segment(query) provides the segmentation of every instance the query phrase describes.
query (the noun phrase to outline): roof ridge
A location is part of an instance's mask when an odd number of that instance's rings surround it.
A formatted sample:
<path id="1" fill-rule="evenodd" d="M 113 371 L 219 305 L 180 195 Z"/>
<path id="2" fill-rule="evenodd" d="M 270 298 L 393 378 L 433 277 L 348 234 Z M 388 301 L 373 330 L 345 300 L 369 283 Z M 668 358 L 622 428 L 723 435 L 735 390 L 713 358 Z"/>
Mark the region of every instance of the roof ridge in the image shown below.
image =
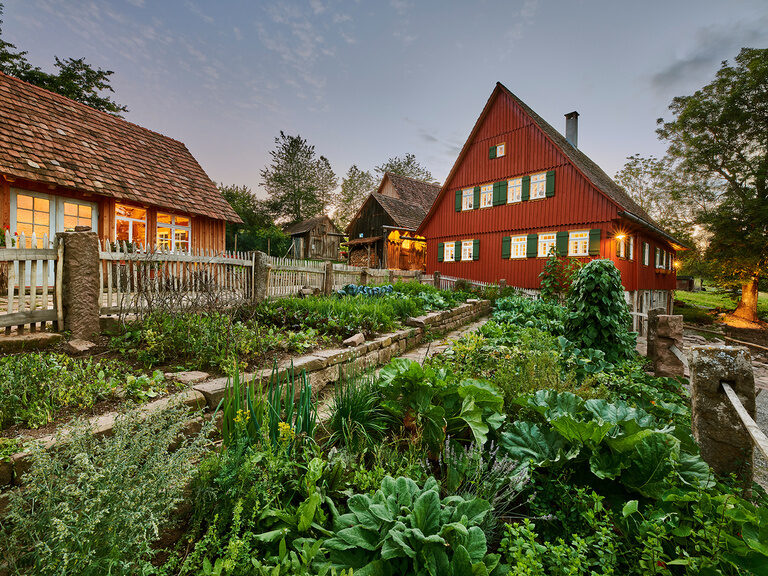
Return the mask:
<path id="1" fill-rule="evenodd" d="M 27 85 L 33 89 L 49 95 L 56 99 L 59 99 L 71 104 L 84 108 L 89 112 L 98 114 L 110 119 L 110 121 L 117 121 L 132 125 L 144 131 L 154 134 L 171 141 L 180 144 L 186 148 L 186 145 L 181 141 L 162 133 L 140 125 L 136 123 L 126 119 L 77 101 L 60 94 L 37 85 L 30 82 L 0 71 L 0 75 L 16 82 Z"/>

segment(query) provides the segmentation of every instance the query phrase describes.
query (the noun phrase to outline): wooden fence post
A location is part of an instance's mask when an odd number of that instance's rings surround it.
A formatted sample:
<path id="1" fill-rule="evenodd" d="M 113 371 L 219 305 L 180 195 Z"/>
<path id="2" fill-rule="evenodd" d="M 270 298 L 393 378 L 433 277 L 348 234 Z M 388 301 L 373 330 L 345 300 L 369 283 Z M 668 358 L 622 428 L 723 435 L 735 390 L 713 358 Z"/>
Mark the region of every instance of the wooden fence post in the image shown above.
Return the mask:
<path id="1" fill-rule="evenodd" d="M 735 473 L 741 477 L 746 487 L 752 484 L 753 448 L 752 440 L 723 390 L 722 383 L 729 383 L 752 418 L 756 415 L 756 395 L 753 369 L 749 352 L 746 347 L 698 346 L 692 349 L 690 365 L 692 433 L 699 444 L 702 457 L 717 474 L 724 475 Z"/>
<path id="2" fill-rule="evenodd" d="M 435 271 L 433 275 L 433 284 L 436 288 L 440 289 L 441 279 L 441 274 L 439 271 Z"/>
<path id="3" fill-rule="evenodd" d="M 329 295 L 333 292 L 334 278 L 333 262 L 329 261 L 325 263 L 325 270 L 323 286 L 323 294 Z"/>
<path id="4" fill-rule="evenodd" d="M 270 268 L 268 255 L 257 250 L 254 255 L 253 264 L 254 269 L 253 274 L 254 282 L 253 291 L 254 301 L 260 302 L 266 299 L 268 295 L 269 270 Z"/>
<path id="5" fill-rule="evenodd" d="M 73 232 L 63 232 L 55 234 L 58 242 L 63 243 L 65 258 L 59 264 L 62 268 L 62 306 L 64 329 L 71 332 L 73 338 L 88 340 L 100 332 L 100 298 L 102 289 L 99 272 L 100 260 L 98 235 L 88 227 L 78 225 Z"/>

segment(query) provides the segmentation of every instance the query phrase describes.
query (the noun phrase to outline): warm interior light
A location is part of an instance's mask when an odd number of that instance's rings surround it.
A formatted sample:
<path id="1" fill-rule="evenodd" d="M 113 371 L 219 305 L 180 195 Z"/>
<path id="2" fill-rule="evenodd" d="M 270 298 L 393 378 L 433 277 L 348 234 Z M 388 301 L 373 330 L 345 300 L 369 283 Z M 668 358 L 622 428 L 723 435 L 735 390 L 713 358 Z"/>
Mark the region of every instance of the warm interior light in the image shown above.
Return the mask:
<path id="1" fill-rule="evenodd" d="M 616 241 L 617 240 L 622 241 L 626 238 L 626 235 L 624 233 L 620 233 L 615 236 Z"/>
<path id="2" fill-rule="evenodd" d="M 679 268 L 681 265 L 682 264 L 678 261 L 674 261 L 673 265 L 674 265 L 675 268 Z"/>

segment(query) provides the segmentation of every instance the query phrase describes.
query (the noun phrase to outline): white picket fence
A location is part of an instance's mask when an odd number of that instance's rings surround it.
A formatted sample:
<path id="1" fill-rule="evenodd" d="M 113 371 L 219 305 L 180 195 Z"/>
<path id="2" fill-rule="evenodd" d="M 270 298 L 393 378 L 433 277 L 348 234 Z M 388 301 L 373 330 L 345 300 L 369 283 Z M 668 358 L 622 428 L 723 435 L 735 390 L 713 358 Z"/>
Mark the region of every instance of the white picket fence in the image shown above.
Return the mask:
<path id="1" fill-rule="evenodd" d="M 359 284 L 362 276 L 363 268 L 358 267 L 345 264 L 338 263 L 333 265 L 334 276 L 333 283 L 333 290 L 337 291 L 349 284 Z"/>
<path id="2" fill-rule="evenodd" d="M 439 288 L 443 290 L 454 290 L 456 285 L 457 281 L 462 281 L 475 288 L 498 287 L 498 283 L 477 281 L 449 276 L 440 275 L 440 287 Z M 531 299 L 536 300 L 540 298 L 540 291 L 535 289 L 531 289 L 516 287 L 509 287 L 512 289 L 519 295 Z"/>
<path id="3" fill-rule="evenodd" d="M 63 327 L 62 294 L 62 268 L 59 264 L 63 257 L 63 245 L 50 242 L 46 234 L 40 239 L 33 233 L 31 237 L 11 235 L 7 229 L 4 235 L 5 246 L 0 248 L 0 328 L 5 328 L 6 334 L 11 332 L 11 327 L 16 326 L 21 334 L 28 326 L 31 331 L 36 331 L 38 322 L 43 329 L 46 322 L 57 322 L 59 328 Z"/>
<path id="4" fill-rule="evenodd" d="M 158 249 L 147 249 L 139 245 L 102 241 L 99 250 L 99 284 L 102 288 L 100 308 L 101 314 L 142 313 L 162 302 L 181 308 L 202 303 L 215 303 L 226 306 L 253 299 L 254 293 L 254 257 L 250 254 L 224 251 L 198 250 L 187 252 L 174 252 Z"/>

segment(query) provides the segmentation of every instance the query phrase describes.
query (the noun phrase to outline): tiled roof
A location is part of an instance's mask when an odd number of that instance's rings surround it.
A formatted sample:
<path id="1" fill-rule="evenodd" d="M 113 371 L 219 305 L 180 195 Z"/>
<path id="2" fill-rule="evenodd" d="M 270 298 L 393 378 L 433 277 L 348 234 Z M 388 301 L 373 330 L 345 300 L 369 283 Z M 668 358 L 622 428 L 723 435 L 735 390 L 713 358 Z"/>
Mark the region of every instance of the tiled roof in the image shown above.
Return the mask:
<path id="1" fill-rule="evenodd" d="M 418 228 L 427 213 L 428 208 L 396 198 L 377 193 L 372 193 L 371 195 L 393 219 L 395 225 L 414 230 Z"/>
<path id="2" fill-rule="evenodd" d="M 183 143 L 7 75 L 0 73 L 0 166 L 0 172 L 14 177 L 52 184 L 122 200 L 152 205 L 235 222 L 241 221 Z"/>
<path id="3" fill-rule="evenodd" d="M 424 212 L 428 212 L 439 193 L 441 188 L 439 184 L 435 184 L 389 172 L 386 175 L 391 181 L 401 200 L 415 204 L 424 208 Z"/>
<path id="4" fill-rule="evenodd" d="M 334 231 L 338 232 L 338 229 L 332 221 L 327 215 L 321 215 L 289 225 L 284 228 L 284 232 L 288 235 L 294 235 L 306 233 L 316 227 L 317 225 L 326 220 L 330 223 Z"/>

